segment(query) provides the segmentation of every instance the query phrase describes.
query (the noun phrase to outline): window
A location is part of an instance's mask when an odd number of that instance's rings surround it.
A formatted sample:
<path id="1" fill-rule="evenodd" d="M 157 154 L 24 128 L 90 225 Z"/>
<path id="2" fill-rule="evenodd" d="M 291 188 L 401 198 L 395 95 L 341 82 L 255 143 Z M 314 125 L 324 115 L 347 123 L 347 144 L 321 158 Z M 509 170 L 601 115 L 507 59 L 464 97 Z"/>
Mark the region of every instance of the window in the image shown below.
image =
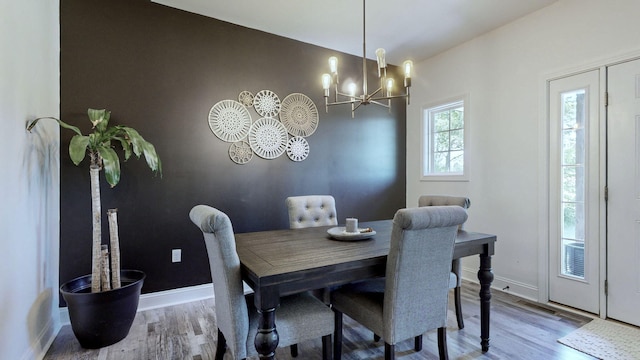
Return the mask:
<path id="1" fill-rule="evenodd" d="M 424 108 L 423 113 L 423 131 L 422 180 L 466 180 L 466 172 L 465 149 L 467 133 L 467 120 L 465 116 L 465 98 L 461 97 Z"/>
<path id="2" fill-rule="evenodd" d="M 562 117 L 560 146 L 561 150 L 560 163 L 561 182 L 560 186 L 561 192 L 560 204 L 562 211 L 561 233 L 562 237 L 561 273 L 565 275 L 574 276 L 584 279 L 584 247 L 586 227 L 586 213 L 585 209 L 586 189 L 586 163 L 587 155 L 585 145 L 587 143 L 586 138 L 585 115 L 587 115 L 586 88 L 574 91 L 561 93 L 561 111 Z"/>

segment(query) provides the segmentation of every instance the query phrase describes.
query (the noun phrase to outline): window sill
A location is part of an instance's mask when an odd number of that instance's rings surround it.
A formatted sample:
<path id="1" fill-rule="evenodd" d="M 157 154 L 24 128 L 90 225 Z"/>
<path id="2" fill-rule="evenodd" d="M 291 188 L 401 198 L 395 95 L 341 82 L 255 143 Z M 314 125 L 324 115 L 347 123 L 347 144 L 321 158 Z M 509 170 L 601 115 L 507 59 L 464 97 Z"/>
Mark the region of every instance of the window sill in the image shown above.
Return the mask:
<path id="1" fill-rule="evenodd" d="M 468 182 L 469 180 L 468 176 L 464 175 L 427 175 L 422 177 L 421 176 L 420 181 L 427 182 Z"/>

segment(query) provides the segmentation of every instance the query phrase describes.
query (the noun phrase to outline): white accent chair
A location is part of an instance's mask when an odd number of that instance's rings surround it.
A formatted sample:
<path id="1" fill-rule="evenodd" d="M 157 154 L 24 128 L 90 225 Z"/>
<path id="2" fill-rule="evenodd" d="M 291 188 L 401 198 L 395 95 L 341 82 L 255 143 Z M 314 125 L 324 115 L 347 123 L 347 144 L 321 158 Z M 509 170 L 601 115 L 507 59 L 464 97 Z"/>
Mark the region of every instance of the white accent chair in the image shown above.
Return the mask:
<path id="1" fill-rule="evenodd" d="M 337 215 L 334 197 L 329 195 L 309 195 L 305 196 L 295 196 L 286 198 L 286 204 L 288 211 L 290 228 L 293 229 L 333 225 L 338 225 Z"/>
<path id="2" fill-rule="evenodd" d="M 215 360 L 222 360 L 227 349 L 229 349 L 233 359 L 243 359 L 257 354 L 254 341 L 258 326 L 258 313 L 253 304 L 253 293 L 245 298 L 241 276 L 240 261 L 236 250 L 234 233 L 230 219 L 225 213 L 206 205 L 196 205 L 189 213 L 190 219 L 202 231 L 209 259 L 215 297 L 215 308 L 218 337 Z M 281 298 L 280 305 L 277 311 L 277 328 L 279 336 L 279 346 L 288 346 L 312 339 L 322 337 L 324 360 L 331 360 L 331 335 L 334 330 L 334 314 L 325 304 L 310 294 L 302 293 Z"/>
<path id="3" fill-rule="evenodd" d="M 466 197 L 443 195 L 421 195 L 418 200 L 418 207 L 431 206 L 459 206 L 465 209 L 470 208 L 470 199 Z M 455 279 L 452 278 L 451 286 L 454 290 L 454 298 L 456 317 L 459 330 L 464 328 L 464 323 L 461 305 L 461 298 L 462 268 L 460 259 L 456 259 L 452 261 L 451 272 L 455 275 Z M 460 224 L 459 230 L 462 230 L 464 224 Z"/>
<path id="4" fill-rule="evenodd" d="M 448 206 L 433 206 L 398 210 L 394 216 L 390 247 L 386 268 L 384 290 L 380 291 L 377 286 L 372 289 L 368 288 L 369 282 L 345 286 L 332 292 L 331 301 L 335 316 L 334 349 L 334 360 L 340 360 L 342 353 L 342 319 L 345 314 L 382 337 L 385 343 L 385 360 L 395 360 L 395 344 L 414 337 L 416 351 L 422 350 L 422 335 L 429 330 L 438 329 L 438 344 L 440 359 L 448 359 L 446 339 L 447 308 L 452 257 L 458 226 L 467 219 L 467 211 L 460 207 Z"/>

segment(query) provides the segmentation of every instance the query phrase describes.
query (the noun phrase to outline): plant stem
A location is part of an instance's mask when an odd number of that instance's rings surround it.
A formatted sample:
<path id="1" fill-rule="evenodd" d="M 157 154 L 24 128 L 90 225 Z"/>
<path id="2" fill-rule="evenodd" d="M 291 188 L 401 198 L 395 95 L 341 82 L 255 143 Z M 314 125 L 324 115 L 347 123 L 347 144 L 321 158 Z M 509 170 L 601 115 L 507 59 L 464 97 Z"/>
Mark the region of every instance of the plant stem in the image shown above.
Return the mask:
<path id="1" fill-rule="evenodd" d="M 92 293 L 101 291 L 101 261 L 102 257 L 101 248 L 101 207 L 99 181 L 99 177 L 100 167 L 96 166 L 91 166 L 90 169 L 91 188 L 92 210 L 93 232 L 92 261 L 92 284 L 91 289 Z"/>

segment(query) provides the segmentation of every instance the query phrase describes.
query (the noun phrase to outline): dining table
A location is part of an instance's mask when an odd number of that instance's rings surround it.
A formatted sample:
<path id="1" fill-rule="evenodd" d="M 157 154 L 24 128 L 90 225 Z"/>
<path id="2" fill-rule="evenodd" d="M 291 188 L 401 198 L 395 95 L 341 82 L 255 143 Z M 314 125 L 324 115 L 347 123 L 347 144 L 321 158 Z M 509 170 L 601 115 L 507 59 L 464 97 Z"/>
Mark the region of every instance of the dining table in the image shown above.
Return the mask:
<path id="1" fill-rule="evenodd" d="M 260 231 L 235 234 L 237 252 L 240 259 L 242 278 L 254 291 L 254 304 L 259 313 L 258 330 L 254 343 L 261 359 L 275 359 L 275 351 L 279 341 L 276 324 L 276 315 L 280 297 L 288 295 L 318 289 L 322 289 L 367 279 L 385 277 L 386 261 L 389 250 L 393 224 L 393 220 L 380 220 L 360 223 L 358 228 L 371 230 L 376 233 L 362 238 L 343 238 L 338 240 L 330 235 L 328 231 L 335 231 L 336 226 L 330 226 Z M 476 255 L 480 258 L 478 271 L 481 326 L 480 343 L 482 351 L 486 353 L 489 349 L 491 286 L 493 275 L 491 265 L 491 258 L 495 251 L 496 235 L 459 230 L 456 237 L 453 259 Z"/>

